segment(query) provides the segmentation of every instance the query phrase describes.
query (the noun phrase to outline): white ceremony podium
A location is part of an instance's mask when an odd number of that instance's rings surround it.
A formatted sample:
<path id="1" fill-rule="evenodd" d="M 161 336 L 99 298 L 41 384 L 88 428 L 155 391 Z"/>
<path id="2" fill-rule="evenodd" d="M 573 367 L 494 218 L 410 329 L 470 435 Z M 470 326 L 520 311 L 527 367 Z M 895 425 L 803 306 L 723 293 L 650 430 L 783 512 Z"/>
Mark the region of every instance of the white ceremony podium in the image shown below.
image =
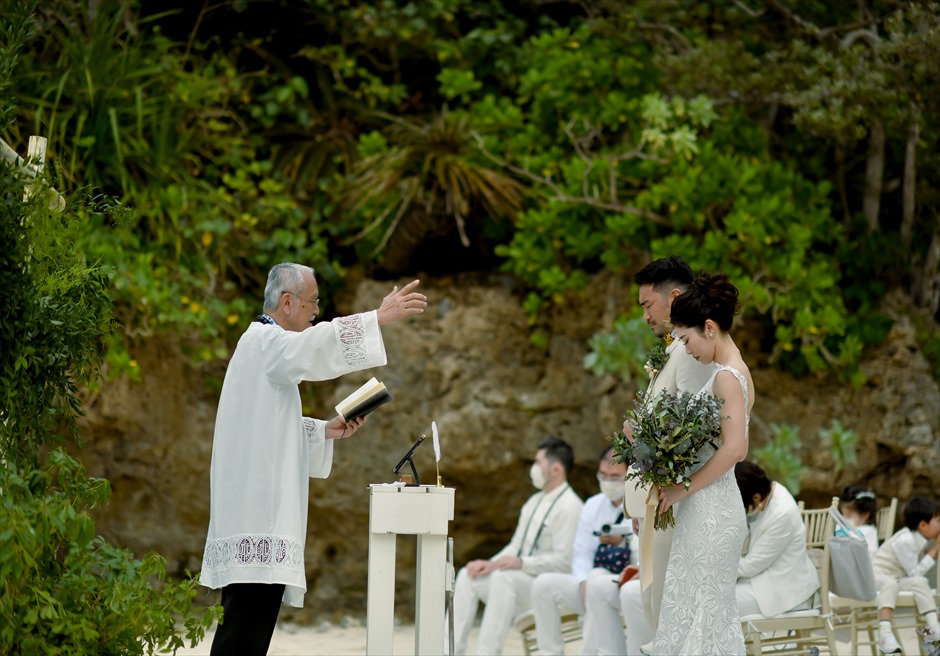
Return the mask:
<path id="1" fill-rule="evenodd" d="M 370 488 L 370 526 L 368 568 L 367 633 L 366 653 L 370 656 L 390 656 L 393 652 L 394 603 L 397 535 L 417 535 L 415 645 L 415 656 L 443 655 L 445 643 L 445 586 L 447 578 L 447 545 L 448 523 L 454 516 L 454 488 L 427 486 L 408 487 L 373 484 Z"/>

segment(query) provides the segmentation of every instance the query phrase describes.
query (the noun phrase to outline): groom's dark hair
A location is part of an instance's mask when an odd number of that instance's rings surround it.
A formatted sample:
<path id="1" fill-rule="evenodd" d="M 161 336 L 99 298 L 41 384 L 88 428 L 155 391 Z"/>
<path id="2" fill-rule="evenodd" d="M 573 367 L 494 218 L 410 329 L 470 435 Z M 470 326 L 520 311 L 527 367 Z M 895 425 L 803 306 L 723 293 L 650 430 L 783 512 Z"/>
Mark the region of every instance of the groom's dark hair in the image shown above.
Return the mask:
<path id="1" fill-rule="evenodd" d="M 686 290 L 693 280 L 694 276 L 691 267 L 678 256 L 656 259 L 634 275 L 634 282 L 639 285 L 652 285 L 654 290 L 659 294 L 663 294 L 674 288 Z"/>

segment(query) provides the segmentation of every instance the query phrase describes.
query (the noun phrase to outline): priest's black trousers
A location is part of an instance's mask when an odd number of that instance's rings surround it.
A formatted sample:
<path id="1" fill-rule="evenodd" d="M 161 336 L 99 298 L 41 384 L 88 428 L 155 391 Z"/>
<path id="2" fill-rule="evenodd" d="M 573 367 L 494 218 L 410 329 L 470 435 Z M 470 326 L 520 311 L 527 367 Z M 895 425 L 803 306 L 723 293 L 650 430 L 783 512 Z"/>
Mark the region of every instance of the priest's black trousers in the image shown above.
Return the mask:
<path id="1" fill-rule="evenodd" d="M 239 583 L 223 587 L 221 603 L 224 611 L 222 621 L 217 627 L 209 656 L 265 656 L 273 635 L 285 588 L 282 584 Z"/>

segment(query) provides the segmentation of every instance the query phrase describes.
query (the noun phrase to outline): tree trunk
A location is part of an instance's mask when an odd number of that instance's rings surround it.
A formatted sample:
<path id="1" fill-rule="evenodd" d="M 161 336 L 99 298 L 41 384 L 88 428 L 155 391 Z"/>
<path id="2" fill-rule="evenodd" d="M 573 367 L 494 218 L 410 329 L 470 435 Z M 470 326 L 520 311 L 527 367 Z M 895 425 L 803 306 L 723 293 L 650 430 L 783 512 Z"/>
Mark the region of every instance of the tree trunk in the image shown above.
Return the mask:
<path id="1" fill-rule="evenodd" d="M 920 298 L 915 298 L 921 306 L 928 308 L 932 316 L 936 319 L 940 310 L 940 224 L 934 228 L 930 245 L 926 254 L 921 283 L 921 291 Z"/>
<path id="2" fill-rule="evenodd" d="M 867 220 L 869 232 L 876 232 L 879 227 L 879 220 L 880 200 L 882 192 L 885 151 L 885 138 L 884 123 L 877 118 L 871 127 L 867 159 L 866 177 L 863 210 Z"/>
<path id="3" fill-rule="evenodd" d="M 836 180 L 843 211 L 843 222 L 847 227 L 851 222 L 851 215 L 846 187 L 845 174 L 845 145 L 840 141 L 835 145 Z"/>
<path id="4" fill-rule="evenodd" d="M 920 129 L 920 116 L 918 107 L 912 104 L 911 121 L 906 148 L 905 167 L 904 169 L 902 219 L 900 230 L 900 236 L 901 242 L 905 249 L 910 248 L 915 209 L 916 163 L 916 152 Z"/>

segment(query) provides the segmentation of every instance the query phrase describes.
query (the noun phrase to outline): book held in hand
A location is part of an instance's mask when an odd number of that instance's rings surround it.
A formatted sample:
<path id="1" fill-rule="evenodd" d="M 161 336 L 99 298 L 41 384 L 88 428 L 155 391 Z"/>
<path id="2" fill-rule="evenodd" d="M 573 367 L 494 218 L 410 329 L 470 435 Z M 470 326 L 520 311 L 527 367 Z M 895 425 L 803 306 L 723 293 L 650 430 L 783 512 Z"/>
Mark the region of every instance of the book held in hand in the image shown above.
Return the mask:
<path id="1" fill-rule="evenodd" d="M 335 407 L 336 411 L 347 421 L 362 417 L 370 413 L 380 406 L 394 399 L 384 384 L 374 377 L 344 399 Z"/>

